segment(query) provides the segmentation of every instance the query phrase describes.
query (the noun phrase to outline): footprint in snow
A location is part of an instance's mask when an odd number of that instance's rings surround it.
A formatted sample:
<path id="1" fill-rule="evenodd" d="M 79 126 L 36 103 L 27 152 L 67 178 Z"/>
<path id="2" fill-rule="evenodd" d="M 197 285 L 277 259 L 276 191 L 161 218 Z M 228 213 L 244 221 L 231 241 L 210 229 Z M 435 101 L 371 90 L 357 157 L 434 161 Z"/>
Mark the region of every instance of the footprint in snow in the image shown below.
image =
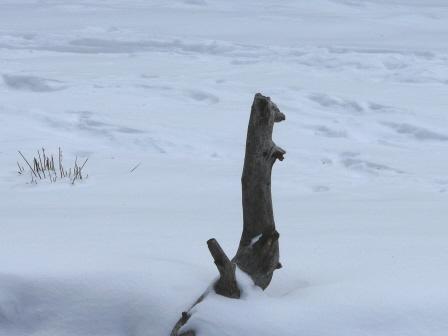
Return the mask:
<path id="1" fill-rule="evenodd" d="M 355 171 L 377 176 L 383 173 L 388 173 L 401 174 L 405 173 L 404 171 L 382 164 L 366 160 L 360 158 L 360 153 L 346 152 L 340 154 L 340 161 L 345 168 Z"/>
<path id="2" fill-rule="evenodd" d="M 312 189 L 313 192 L 326 192 L 330 190 L 331 189 L 327 186 L 323 185 L 315 185 L 317 186 L 313 186 Z"/>
<path id="3" fill-rule="evenodd" d="M 203 91 L 197 90 L 191 90 L 187 92 L 187 96 L 196 101 L 211 104 L 215 104 L 219 102 L 219 98 L 216 96 L 212 94 Z"/>
<path id="4" fill-rule="evenodd" d="M 383 125 L 393 129 L 396 133 L 404 135 L 422 141 L 432 140 L 433 141 L 448 141 L 448 135 L 436 132 L 429 129 L 414 125 L 406 123 L 382 122 Z"/>
<path id="5" fill-rule="evenodd" d="M 66 88 L 66 86 L 63 86 L 61 81 L 34 76 L 26 75 L 8 75 L 4 74 L 2 77 L 5 84 L 8 88 L 15 90 L 23 91 L 40 92 L 49 92 L 62 90 Z"/>
<path id="6" fill-rule="evenodd" d="M 358 115 L 364 113 L 364 108 L 358 102 L 351 100 L 337 97 L 333 97 L 325 94 L 311 94 L 308 98 L 322 107 L 327 109 L 331 109 L 333 111 L 338 111 L 336 110 L 347 112 L 351 114 L 356 114 Z"/>
<path id="7" fill-rule="evenodd" d="M 345 130 L 329 128 L 329 127 L 322 125 L 317 125 L 315 126 L 311 126 L 311 129 L 313 129 L 316 135 L 332 138 L 347 138 L 348 136 L 347 132 Z"/>

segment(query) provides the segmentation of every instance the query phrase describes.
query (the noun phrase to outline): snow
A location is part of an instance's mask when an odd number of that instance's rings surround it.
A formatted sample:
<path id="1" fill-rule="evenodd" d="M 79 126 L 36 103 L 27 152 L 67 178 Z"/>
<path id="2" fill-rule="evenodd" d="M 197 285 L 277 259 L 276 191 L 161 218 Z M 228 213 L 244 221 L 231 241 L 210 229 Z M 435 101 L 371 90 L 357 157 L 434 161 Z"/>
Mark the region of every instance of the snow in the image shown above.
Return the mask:
<path id="1" fill-rule="evenodd" d="M 271 96 L 287 119 L 275 127 L 274 139 L 287 153 L 283 162 L 275 164 L 272 183 L 275 214 L 280 240 L 282 270 L 277 270 L 269 288 L 263 292 L 253 287 L 243 274 L 237 274 L 244 290 L 242 300 L 228 300 L 213 294 L 197 307 L 188 325 L 198 328 L 198 336 L 245 335 L 388 336 L 445 335 L 448 328 L 447 258 L 448 124 L 448 4 L 442 0 L 371 0 L 259 1 L 187 0 L 151 1 L 135 0 L 0 0 L 0 285 L 0 335 L 78 336 L 95 335 L 167 335 L 182 313 L 208 288 L 217 274 L 205 242 L 215 236 L 230 257 L 236 251 L 242 228 L 240 181 L 250 104 L 256 91 Z M 68 182 L 29 184 L 30 177 L 17 175 L 18 149 L 30 158 L 41 146 L 54 155 L 61 146 L 65 162 L 90 157 L 85 169 L 90 178 L 73 186 Z"/>

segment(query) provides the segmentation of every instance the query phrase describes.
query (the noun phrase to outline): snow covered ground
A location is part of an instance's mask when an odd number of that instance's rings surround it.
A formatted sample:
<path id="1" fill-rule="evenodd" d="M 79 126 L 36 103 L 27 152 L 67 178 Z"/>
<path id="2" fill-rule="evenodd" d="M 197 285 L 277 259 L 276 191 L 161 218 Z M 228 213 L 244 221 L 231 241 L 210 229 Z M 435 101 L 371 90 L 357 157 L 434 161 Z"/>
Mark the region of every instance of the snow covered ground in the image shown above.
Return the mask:
<path id="1" fill-rule="evenodd" d="M 286 121 L 276 126 L 275 141 L 287 151 L 286 159 L 273 168 L 274 207 L 280 239 L 282 269 L 276 272 L 270 287 L 264 292 L 249 290 L 241 301 L 230 301 L 212 295 L 191 319 L 191 323 L 200 325 L 199 335 L 382 336 L 447 335 L 448 326 L 448 206 L 448 3 L 444 0 L 256 0 L 236 1 L 212 0 L 0 0 L 0 334 L 10 336 L 167 335 L 179 316 L 218 275 L 204 242 L 215 236 L 230 256 L 236 250 L 242 227 L 240 184 L 246 128 L 253 95 L 258 92 L 271 96 L 286 116 Z M 66 182 L 29 184 L 30 177 L 17 175 L 18 149 L 30 157 L 41 146 L 54 153 L 62 146 L 66 160 L 88 157 L 87 180 L 73 186 Z"/>

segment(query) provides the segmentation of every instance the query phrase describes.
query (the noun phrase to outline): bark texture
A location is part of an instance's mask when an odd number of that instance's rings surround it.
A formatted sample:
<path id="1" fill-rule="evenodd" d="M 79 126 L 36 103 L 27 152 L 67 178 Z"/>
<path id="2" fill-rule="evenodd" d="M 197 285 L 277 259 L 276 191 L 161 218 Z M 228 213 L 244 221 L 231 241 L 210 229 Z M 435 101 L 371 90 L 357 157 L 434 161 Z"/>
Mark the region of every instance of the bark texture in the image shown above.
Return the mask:
<path id="1" fill-rule="evenodd" d="M 271 192 L 271 174 L 273 165 L 277 159 L 282 161 L 285 151 L 273 142 L 272 137 L 274 123 L 285 120 L 284 114 L 280 112 L 276 104 L 272 102 L 270 98 L 257 93 L 253 101 L 247 133 L 245 158 L 241 181 L 242 185 L 243 230 L 238 249 L 234 258 L 230 261 L 216 240 L 212 238 L 207 243 L 208 247 L 220 274 L 219 278 L 212 287 L 216 293 L 227 297 L 237 299 L 241 296 L 235 276 L 236 266 L 249 275 L 256 285 L 264 289 L 269 285 L 275 270 L 281 267 L 279 260 L 279 234 L 276 229 L 274 219 Z M 208 292 L 204 292 L 187 312 L 183 312 L 181 317 L 171 332 L 171 336 L 195 336 L 194 330 L 187 330 L 180 332 L 181 328 L 186 324 L 191 315 L 190 310 L 205 298 Z"/>
<path id="2" fill-rule="evenodd" d="M 210 253 L 211 253 L 214 259 L 215 264 L 217 267 L 220 274 L 220 277 L 214 285 L 214 289 L 216 293 L 230 298 L 240 298 L 240 291 L 237 285 L 235 274 L 236 265 L 231 262 L 218 243 L 218 242 L 213 238 L 207 241 Z"/>
<path id="3" fill-rule="evenodd" d="M 238 266 L 252 278 L 255 284 L 264 289 L 268 286 L 272 278 L 274 270 L 281 267 L 279 260 L 279 248 L 278 241 L 279 235 L 275 227 L 271 194 L 271 173 L 273 164 L 278 159 L 282 161 L 285 151 L 273 142 L 272 137 L 274 123 L 285 120 L 284 114 L 280 112 L 276 104 L 272 102 L 270 98 L 257 93 L 254 98 L 248 128 L 246 142 L 246 148 L 242 179 L 243 231 L 237 253 L 233 260 Z"/>

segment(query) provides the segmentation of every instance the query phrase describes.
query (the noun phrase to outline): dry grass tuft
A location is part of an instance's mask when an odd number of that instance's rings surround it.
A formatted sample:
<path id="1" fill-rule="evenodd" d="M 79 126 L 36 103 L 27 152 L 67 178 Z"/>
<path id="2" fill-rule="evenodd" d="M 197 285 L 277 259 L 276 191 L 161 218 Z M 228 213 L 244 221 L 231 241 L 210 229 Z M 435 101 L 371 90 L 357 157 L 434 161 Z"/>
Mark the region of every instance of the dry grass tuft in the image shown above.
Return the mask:
<path id="1" fill-rule="evenodd" d="M 31 177 L 31 183 L 37 184 L 37 181 L 42 180 L 48 180 L 53 183 L 59 180 L 69 180 L 71 184 L 75 184 L 75 182 L 88 178 L 88 175 L 83 175 L 83 169 L 87 162 L 88 158 L 80 165 L 78 165 L 78 158 L 76 157 L 73 167 L 66 169 L 63 165 L 62 149 L 59 146 L 57 164 L 55 164 L 54 156 L 52 154 L 48 156 L 43 148 L 37 151 L 37 156 L 35 156 L 29 161 L 19 150 L 18 152 L 25 164 L 29 168 L 29 172 L 27 172 L 23 165 L 17 162 L 18 172 L 21 175 L 25 175 L 29 173 Z"/>

